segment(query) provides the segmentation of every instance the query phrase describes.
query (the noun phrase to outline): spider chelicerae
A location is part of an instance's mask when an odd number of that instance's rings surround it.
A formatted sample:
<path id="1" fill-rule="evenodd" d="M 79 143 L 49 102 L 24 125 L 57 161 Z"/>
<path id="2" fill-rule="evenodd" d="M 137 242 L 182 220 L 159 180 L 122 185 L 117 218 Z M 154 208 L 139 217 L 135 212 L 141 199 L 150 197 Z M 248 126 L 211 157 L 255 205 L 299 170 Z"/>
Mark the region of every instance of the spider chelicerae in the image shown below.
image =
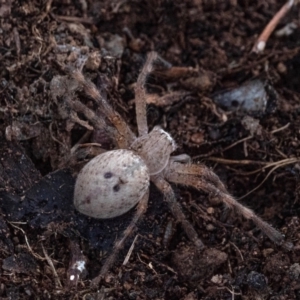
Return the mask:
<path id="1" fill-rule="evenodd" d="M 74 195 L 74 204 L 78 211 L 89 216 L 97 218 L 112 218 L 123 214 L 136 205 L 136 210 L 132 220 L 120 239 L 116 241 L 112 252 L 102 267 L 99 276 L 94 279 L 93 283 L 98 284 L 100 279 L 105 275 L 114 263 L 119 252 L 126 240 L 134 230 L 137 223 L 146 211 L 148 201 L 150 180 L 162 192 L 174 217 L 181 225 L 191 242 L 200 249 L 205 247 L 191 223 L 186 218 L 180 205 L 177 201 L 174 192 L 170 183 L 180 184 L 210 193 L 217 197 L 228 207 L 233 209 L 247 219 L 251 219 L 275 244 L 283 244 L 284 236 L 256 215 L 253 211 L 236 201 L 228 192 L 223 184 L 215 173 L 203 164 L 192 164 L 189 155 L 170 156 L 177 147 L 173 139 L 168 133 L 158 126 L 148 133 L 145 83 L 148 74 L 152 71 L 154 62 L 158 57 L 155 52 L 150 52 L 135 85 L 135 101 L 138 135 L 136 136 L 124 120 L 107 102 L 101 95 L 95 85 L 85 79 L 81 71 L 77 70 L 71 72 L 72 76 L 82 87 L 86 95 L 96 102 L 105 118 L 100 118 L 90 109 L 79 101 L 70 99 L 66 102 L 76 111 L 84 114 L 87 119 L 93 124 L 94 128 L 105 130 L 112 136 L 116 146 L 116 150 L 108 151 L 96 156 L 82 169 L 77 178 Z"/>

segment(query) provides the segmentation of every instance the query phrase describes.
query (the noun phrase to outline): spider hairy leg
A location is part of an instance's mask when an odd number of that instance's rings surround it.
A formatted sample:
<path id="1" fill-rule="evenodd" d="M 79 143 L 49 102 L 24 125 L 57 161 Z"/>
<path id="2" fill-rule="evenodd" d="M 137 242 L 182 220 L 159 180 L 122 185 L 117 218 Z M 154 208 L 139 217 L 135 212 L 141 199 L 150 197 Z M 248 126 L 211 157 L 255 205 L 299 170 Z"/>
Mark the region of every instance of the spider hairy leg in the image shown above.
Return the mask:
<path id="1" fill-rule="evenodd" d="M 251 219 L 255 224 L 258 227 L 275 243 L 281 245 L 284 241 L 284 235 L 283 235 L 269 224 L 256 215 L 252 210 L 244 206 L 232 197 L 228 192 L 216 174 L 215 174 L 206 167 L 205 166 L 189 165 L 185 165 L 178 163 L 172 163 L 168 171 L 165 175 L 167 180 L 178 184 L 187 185 L 206 192 L 211 193 L 219 197 L 226 206 L 236 211 L 240 214 L 247 219 Z"/>
<path id="2" fill-rule="evenodd" d="M 170 184 L 161 177 L 158 175 L 159 176 L 155 176 L 151 177 L 151 179 L 156 186 L 163 194 L 169 206 L 172 213 L 175 218 L 182 226 L 185 232 L 188 237 L 194 244 L 194 245 L 200 249 L 202 249 L 205 247 L 191 223 L 187 220 L 185 215 L 184 214 L 180 205 L 176 200 L 176 198 L 173 190 Z"/>
<path id="3" fill-rule="evenodd" d="M 79 70 L 75 70 L 70 74 L 75 80 L 81 84 L 84 90 L 85 94 L 97 103 L 102 110 L 105 115 L 113 126 L 115 127 L 118 134 L 116 138 L 119 148 L 126 148 L 134 141 L 135 137 L 133 133 L 125 121 L 106 101 L 100 94 L 96 87 L 93 83 L 86 80 L 83 75 Z"/>
<path id="4" fill-rule="evenodd" d="M 109 270 L 115 262 L 120 251 L 123 248 L 126 241 L 129 237 L 135 230 L 136 229 L 136 225 L 141 218 L 144 214 L 146 212 L 148 203 L 149 195 L 149 189 L 138 204 L 134 216 L 126 230 L 124 232 L 122 237 L 116 242 L 112 251 L 112 252 L 103 265 L 99 274 L 96 278 L 93 279 L 92 284 L 94 286 L 98 286 L 101 280 Z"/>
<path id="5" fill-rule="evenodd" d="M 66 102 L 70 107 L 72 109 L 78 113 L 83 113 L 88 120 L 92 123 L 95 128 L 100 129 L 104 129 L 110 134 L 113 136 L 116 136 L 116 130 L 105 123 L 104 120 L 98 117 L 93 110 L 90 109 L 78 100 L 71 99 L 70 96 L 66 96 L 65 99 Z"/>
<path id="6" fill-rule="evenodd" d="M 138 77 L 137 82 L 135 88 L 135 96 L 136 116 L 139 136 L 142 136 L 147 134 L 148 132 L 146 103 L 146 97 L 145 84 L 147 77 L 151 72 L 153 68 L 153 64 L 154 62 L 157 58 L 158 57 L 156 52 L 151 52 L 147 55 L 147 59 Z"/>

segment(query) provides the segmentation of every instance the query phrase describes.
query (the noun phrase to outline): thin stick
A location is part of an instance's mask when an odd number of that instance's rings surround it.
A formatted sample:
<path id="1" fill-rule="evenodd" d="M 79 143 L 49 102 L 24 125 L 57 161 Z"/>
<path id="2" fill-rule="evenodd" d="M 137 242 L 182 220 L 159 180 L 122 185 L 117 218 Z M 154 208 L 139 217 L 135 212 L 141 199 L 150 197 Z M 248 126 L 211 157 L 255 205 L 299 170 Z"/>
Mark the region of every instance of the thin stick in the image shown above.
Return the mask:
<path id="1" fill-rule="evenodd" d="M 283 166 L 288 164 L 295 163 L 299 161 L 299 159 L 295 158 L 289 158 L 274 162 L 265 162 L 246 160 L 232 160 L 214 157 L 212 157 L 207 160 L 211 160 L 220 163 L 228 165 L 229 164 L 238 164 L 242 165 L 253 164 L 260 164 L 264 166 L 260 168 L 252 171 L 246 172 L 239 172 L 239 175 L 248 176 L 248 175 L 252 175 L 274 166 Z"/>
<path id="2" fill-rule="evenodd" d="M 60 280 L 53 263 L 51 259 L 47 253 L 47 252 L 44 247 L 43 244 L 41 244 L 43 252 L 48 263 L 52 271 L 54 277 L 55 285 L 56 288 L 62 288 L 62 284 L 61 284 Z"/>
<path id="3" fill-rule="evenodd" d="M 131 247 L 130 247 L 126 256 L 123 262 L 123 265 L 126 265 L 128 262 L 130 258 L 134 248 L 135 243 L 138 237 L 138 235 L 136 235 L 132 243 Z"/>
<path id="4" fill-rule="evenodd" d="M 237 141 L 225 148 L 224 148 L 222 152 L 224 152 L 235 146 L 240 143 L 244 142 L 253 138 L 252 134 L 251 136 L 249 136 Z"/>
<path id="5" fill-rule="evenodd" d="M 242 260 L 243 262 L 244 260 L 244 259 L 242 254 L 240 250 L 233 242 L 229 242 L 229 244 L 233 246 L 239 254 Z"/>
<path id="6" fill-rule="evenodd" d="M 251 135 L 250 136 L 243 138 L 237 141 L 223 149 L 222 152 L 224 152 L 230 149 L 239 144 L 249 140 L 253 138 L 255 136 Z M 284 130 L 289 127 L 290 123 L 287 123 L 287 124 L 270 132 L 272 134 L 276 133 L 280 131 Z M 262 162 L 257 162 L 248 160 L 244 160 L 239 162 L 245 164 L 256 163 L 265 164 Z M 210 157 L 209 160 L 214 160 L 218 162 L 221 162 L 221 158 Z M 200 155 L 198 156 L 193 157 L 193 161 L 194 160 L 203 156 Z M 228 161 L 228 163 L 234 163 L 233 160 Z M 223 159 L 224 161 L 226 160 L 224 159 Z"/>
<path id="7" fill-rule="evenodd" d="M 222 158 L 216 157 L 210 157 L 206 160 L 214 161 L 218 163 L 225 164 L 234 164 L 247 165 L 252 164 L 267 165 L 270 163 L 261 161 L 247 160 L 234 160 Z"/>
<path id="8" fill-rule="evenodd" d="M 284 130 L 289 127 L 290 123 L 290 122 L 285 125 L 270 132 L 273 134 L 278 132 Z"/>
<path id="9" fill-rule="evenodd" d="M 250 191 L 238 199 L 237 199 L 238 201 L 246 197 L 262 186 L 263 184 L 274 171 L 278 168 L 289 164 L 294 163 L 298 161 L 298 159 L 288 159 L 288 161 L 283 163 L 278 164 L 273 168 L 272 168 L 264 179 L 260 184 Z M 284 159 L 283 161 L 285 161 Z"/>
<path id="10" fill-rule="evenodd" d="M 30 245 L 26 234 L 24 230 L 21 228 L 13 224 L 17 224 L 14 222 L 8 222 L 10 225 L 19 230 L 23 233 L 27 247 L 30 253 L 36 258 L 42 261 L 46 260 L 42 257 L 34 252 Z M 23 223 L 16 223 L 19 224 L 25 224 Z"/>
<path id="11" fill-rule="evenodd" d="M 266 43 L 269 37 L 272 33 L 279 22 L 287 13 L 295 3 L 295 0 L 288 0 L 282 7 L 274 16 L 268 24 L 260 35 L 253 47 L 252 52 L 259 53 L 263 51 L 265 49 Z"/>
<path id="12" fill-rule="evenodd" d="M 71 149 L 71 154 L 74 154 L 76 150 L 80 147 L 82 147 L 84 144 L 83 143 L 87 142 L 92 132 L 93 131 L 88 131 L 84 133 L 84 134 L 79 140 Z"/>

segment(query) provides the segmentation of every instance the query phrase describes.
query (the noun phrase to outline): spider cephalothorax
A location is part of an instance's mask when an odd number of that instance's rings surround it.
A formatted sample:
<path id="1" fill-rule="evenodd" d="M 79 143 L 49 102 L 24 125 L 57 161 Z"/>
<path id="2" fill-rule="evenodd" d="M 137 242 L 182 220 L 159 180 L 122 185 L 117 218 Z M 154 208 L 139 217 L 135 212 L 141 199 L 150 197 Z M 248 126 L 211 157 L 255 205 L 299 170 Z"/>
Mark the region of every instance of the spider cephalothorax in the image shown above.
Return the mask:
<path id="1" fill-rule="evenodd" d="M 238 202 L 229 194 L 217 175 L 204 165 L 192 164 L 188 155 L 170 156 L 176 148 L 175 142 L 170 135 L 159 127 L 155 127 L 149 134 L 147 124 L 145 91 L 144 86 L 147 75 L 151 72 L 153 63 L 157 57 L 156 52 L 151 52 L 138 78 L 135 90 L 135 97 L 138 131 L 137 138 L 123 119 L 101 96 L 93 84 L 85 80 L 81 72 L 75 71 L 71 74 L 82 86 L 86 94 L 98 104 L 109 124 L 99 120 L 93 111 L 82 105 L 79 101 L 67 99 L 68 104 L 75 110 L 84 114 L 94 127 L 107 130 L 113 137 L 118 150 L 108 151 L 92 159 L 82 170 L 79 174 L 76 183 L 74 197 L 75 207 L 81 212 L 87 215 L 98 218 L 111 218 L 122 214 L 126 212 L 137 204 L 136 212 L 133 219 L 121 238 L 116 242 L 113 252 L 105 262 L 99 275 L 93 282 L 97 284 L 102 276 L 106 273 L 114 262 L 119 251 L 123 246 L 125 241 L 133 231 L 137 222 L 146 211 L 149 193 L 149 185 L 151 180 L 163 194 L 176 220 L 180 222 L 189 239 L 199 248 L 203 249 L 204 245 L 191 224 L 186 218 L 176 198 L 169 182 L 190 186 L 214 194 L 229 207 L 235 210 L 246 218 L 251 220 L 274 242 L 280 245 L 283 241 L 283 235 L 261 219 L 252 211 Z"/>

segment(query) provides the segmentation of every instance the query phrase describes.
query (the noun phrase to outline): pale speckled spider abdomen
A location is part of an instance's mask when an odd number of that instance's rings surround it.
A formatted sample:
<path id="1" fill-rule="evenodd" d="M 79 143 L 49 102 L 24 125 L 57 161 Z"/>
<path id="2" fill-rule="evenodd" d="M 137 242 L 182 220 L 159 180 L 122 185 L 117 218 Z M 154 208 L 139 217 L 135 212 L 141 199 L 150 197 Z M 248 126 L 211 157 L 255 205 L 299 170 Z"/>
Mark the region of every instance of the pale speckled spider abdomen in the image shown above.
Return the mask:
<path id="1" fill-rule="evenodd" d="M 91 217 L 103 219 L 112 218 L 124 214 L 136 205 L 144 195 L 149 188 L 150 178 L 148 169 L 142 158 L 129 150 L 121 149 L 107 152 L 99 155 L 93 159 L 82 169 L 77 178 L 74 195 L 74 205 L 78 211 Z"/>

